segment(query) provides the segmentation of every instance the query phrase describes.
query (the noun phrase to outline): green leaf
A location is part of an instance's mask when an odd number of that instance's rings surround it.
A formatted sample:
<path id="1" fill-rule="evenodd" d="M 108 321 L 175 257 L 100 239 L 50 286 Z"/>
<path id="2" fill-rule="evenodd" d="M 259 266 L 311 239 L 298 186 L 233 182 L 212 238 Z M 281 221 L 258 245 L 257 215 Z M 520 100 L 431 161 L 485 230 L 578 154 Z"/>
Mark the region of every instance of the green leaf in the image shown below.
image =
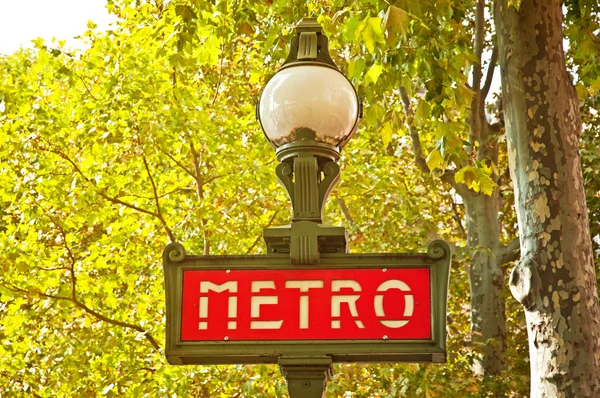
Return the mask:
<path id="1" fill-rule="evenodd" d="M 386 110 L 382 106 L 376 103 L 365 108 L 365 117 L 366 121 L 370 124 L 379 124 L 386 114 Z"/>
<path id="2" fill-rule="evenodd" d="M 443 156 L 444 158 L 447 145 L 447 138 L 443 136 L 437 141 L 436 148 L 437 149 L 440 151 L 442 158 Z"/>
<path id="3" fill-rule="evenodd" d="M 430 105 L 426 102 L 427 101 L 419 100 L 415 113 L 414 119 L 418 122 L 421 122 L 425 120 L 429 117 L 430 109 Z"/>
<path id="4" fill-rule="evenodd" d="M 381 25 L 382 23 L 382 19 L 377 17 L 368 17 L 362 21 L 356 32 L 355 42 L 362 42 L 370 53 L 374 53 L 376 43 L 385 43 L 385 39 L 383 33 Z"/>
<path id="5" fill-rule="evenodd" d="M 346 21 L 344 25 L 343 36 L 346 41 L 350 42 L 354 42 L 356 37 L 356 34 L 357 30 L 361 24 L 361 23 L 357 18 L 353 16 Z"/>
<path id="6" fill-rule="evenodd" d="M 581 83 L 577 83 L 577 84 L 575 87 L 578 97 L 578 98 L 580 101 L 584 101 L 587 97 L 588 95 L 588 91 L 585 85 Z"/>
<path id="7" fill-rule="evenodd" d="M 348 66 L 348 76 L 350 79 L 354 79 L 358 80 L 361 76 L 366 66 L 366 62 L 365 62 L 364 58 L 359 58 L 352 61 L 350 62 Z"/>
<path id="8" fill-rule="evenodd" d="M 221 41 L 218 37 L 214 36 L 210 36 L 204 40 L 202 47 L 198 50 L 197 57 L 198 61 L 202 64 L 211 65 L 215 65 L 219 59 L 219 56 L 221 52 Z"/>
<path id="9" fill-rule="evenodd" d="M 255 71 L 252 71 L 250 74 L 249 82 L 251 83 L 255 83 L 259 82 L 262 77 L 261 74 Z"/>
<path id="10" fill-rule="evenodd" d="M 470 106 L 471 101 L 473 96 L 473 91 L 463 84 L 461 84 L 455 89 L 453 91 L 454 96 L 457 106 Z"/>
<path id="11" fill-rule="evenodd" d="M 365 76 L 365 85 L 367 86 L 372 83 L 376 83 L 383 70 L 383 66 L 379 64 L 376 63 L 368 70 Z"/>
<path id="12" fill-rule="evenodd" d="M 187 22 L 194 18 L 194 14 L 190 6 L 186 5 L 177 5 L 175 9 L 176 11 L 176 15 L 181 16 L 183 20 L 183 21 Z"/>

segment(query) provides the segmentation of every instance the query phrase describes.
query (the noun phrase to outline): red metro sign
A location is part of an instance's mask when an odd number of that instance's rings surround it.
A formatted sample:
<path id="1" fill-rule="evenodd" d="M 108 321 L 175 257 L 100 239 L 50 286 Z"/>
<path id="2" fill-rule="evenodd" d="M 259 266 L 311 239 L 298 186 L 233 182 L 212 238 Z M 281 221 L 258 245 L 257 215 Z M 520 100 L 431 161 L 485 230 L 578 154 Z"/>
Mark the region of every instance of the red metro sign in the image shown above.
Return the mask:
<path id="1" fill-rule="evenodd" d="M 181 326 L 181 341 L 238 340 L 381 339 L 429 339 L 431 335 L 431 318 L 430 273 L 428 268 L 389 269 L 374 269 L 251 270 L 212 270 L 208 271 L 192 270 L 183 272 L 183 296 Z"/>
<path id="2" fill-rule="evenodd" d="M 166 294 L 166 357 L 170 364 L 234 364 L 277 363 L 281 357 L 330 357 L 333 362 L 445 362 L 446 304 L 451 256 L 449 246 L 443 241 L 433 241 L 424 253 L 398 254 L 321 254 L 319 266 L 290 265 L 289 254 L 274 254 L 259 256 L 188 256 L 180 244 L 168 244 L 163 254 Z"/>

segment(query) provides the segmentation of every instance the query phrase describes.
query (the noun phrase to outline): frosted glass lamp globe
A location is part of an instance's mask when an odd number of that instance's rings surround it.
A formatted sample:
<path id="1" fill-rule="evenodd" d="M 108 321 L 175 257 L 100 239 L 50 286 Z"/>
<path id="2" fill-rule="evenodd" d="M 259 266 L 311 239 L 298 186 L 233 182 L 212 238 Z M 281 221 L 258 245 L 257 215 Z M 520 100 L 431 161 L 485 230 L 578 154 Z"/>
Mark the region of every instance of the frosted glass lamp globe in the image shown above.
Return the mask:
<path id="1" fill-rule="evenodd" d="M 343 145 L 349 137 L 356 130 L 359 117 L 359 99 L 353 86 L 343 74 L 334 68 L 316 65 L 295 65 L 283 69 L 273 76 L 264 89 L 261 96 L 259 106 L 259 120 L 266 135 L 277 147 L 294 141 L 296 132 L 302 128 L 308 128 L 315 132 L 317 141 L 336 146 Z"/>

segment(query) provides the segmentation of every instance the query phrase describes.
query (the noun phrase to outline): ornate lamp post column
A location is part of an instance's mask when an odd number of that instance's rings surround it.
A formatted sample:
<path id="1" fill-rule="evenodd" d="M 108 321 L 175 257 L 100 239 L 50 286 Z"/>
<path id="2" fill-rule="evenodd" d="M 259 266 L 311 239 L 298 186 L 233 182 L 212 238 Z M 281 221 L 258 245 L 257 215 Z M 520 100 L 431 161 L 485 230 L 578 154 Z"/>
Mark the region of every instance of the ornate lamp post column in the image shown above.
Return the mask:
<path id="1" fill-rule="evenodd" d="M 340 169 L 337 163 L 341 150 L 356 130 L 361 113 L 361 104 L 355 89 L 350 82 L 339 70 L 328 53 L 328 40 L 315 18 L 306 18 L 296 27 L 296 35 L 292 40 L 290 54 L 282 67 L 266 85 L 257 106 L 257 114 L 266 137 L 275 148 L 277 157 L 280 162 L 276 170 L 277 177 L 289 194 L 293 208 L 292 225 L 264 229 L 264 238 L 270 253 L 290 253 L 291 263 L 300 265 L 319 264 L 319 253 L 346 253 L 346 233 L 344 227 L 322 225 L 322 212 L 329 193 L 340 177 Z"/>
<path id="2" fill-rule="evenodd" d="M 263 234 L 269 253 L 289 253 L 291 264 L 302 265 L 313 265 L 320 263 L 320 253 L 345 253 L 347 249 L 347 235 L 344 227 L 329 226 L 322 223 L 322 213 L 329 194 L 340 177 L 340 169 L 337 163 L 341 150 L 356 130 L 361 113 L 361 104 L 355 88 L 337 67 L 329 55 L 327 38 L 315 18 L 306 18 L 297 26 L 288 57 L 281 68 L 266 85 L 257 106 L 257 115 L 265 135 L 275 149 L 279 164 L 276 169 L 276 175 L 287 191 L 292 203 L 293 215 L 291 225 L 264 229 Z M 323 397 L 327 382 L 332 374 L 332 357 L 293 357 L 279 358 L 281 370 L 288 382 L 288 387 L 291 397 Z"/>

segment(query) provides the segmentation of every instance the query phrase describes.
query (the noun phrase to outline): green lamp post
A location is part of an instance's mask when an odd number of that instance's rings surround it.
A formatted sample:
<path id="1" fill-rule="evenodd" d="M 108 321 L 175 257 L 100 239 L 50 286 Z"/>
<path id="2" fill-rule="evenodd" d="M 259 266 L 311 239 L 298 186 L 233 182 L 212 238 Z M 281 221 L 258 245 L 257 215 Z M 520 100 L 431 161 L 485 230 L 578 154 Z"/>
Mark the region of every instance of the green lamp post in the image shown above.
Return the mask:
<path id="1" fill-rule="evenodd" d="M 269 255 L 223 256 L 188 256 L 180 243 L 170 243 L 163 253 L 167 310 L 166 357 L 170 364 L 245 364 L 278 363 L 286 379 L 290 398 L 323 398 L 334 362 L 444 362 L 446 358 L 446 304 L 451 255 L 449 246 L 443 241 L 433 241 L 425 253 L 347 254 L 346 230 L 342 227 L 323 225 L 322 214 L 327 197 L 340 176 L 339 160 L 341 151 L 356 130 L 361 113 L 361 103 L 354 87 L 335 65 L 328 52 L 328 41 L 315 19 L 308 18 L 300 22 L 292 40 L 290 53 L 282 68 L 267 82 L 257 107 L 257 114 L 266 137 L 274 147 L 279 162 L 275 172 L 291 198 L 293 209 L 292 224 L 265 229 L 263 233 Z M 341 303 L 346 303 L 348 311 L 340 311 Z"/>
<path id="2" fill-rule="evenodd" d="M 265 229 L 263 234 L 269 253 L 289 253 L 292 264 L 306 265 L 319 263 L 319 253 L 346 253 L 346 233 L 344 228 L 322 224 L 322 213 L 327 197 L 340 176 L 340 169 L 337 163 L 342 149 L 356 131 L 362 108 L 360 100 L 354 87 L 335 65 L 328 52 L 328 40 L 315 18 L 306 18 L 300 22 L 296 29 L 296 34 L 292 40 L 290 54 L 279 71 L 267 82 L 257 106 L 257 115 L 265 135 L 275 149 L 277 158 L 281 162 L 276 169 L 276 175 L 289 194 L 293 208 L 293 216 L 291 225 Z"/>

